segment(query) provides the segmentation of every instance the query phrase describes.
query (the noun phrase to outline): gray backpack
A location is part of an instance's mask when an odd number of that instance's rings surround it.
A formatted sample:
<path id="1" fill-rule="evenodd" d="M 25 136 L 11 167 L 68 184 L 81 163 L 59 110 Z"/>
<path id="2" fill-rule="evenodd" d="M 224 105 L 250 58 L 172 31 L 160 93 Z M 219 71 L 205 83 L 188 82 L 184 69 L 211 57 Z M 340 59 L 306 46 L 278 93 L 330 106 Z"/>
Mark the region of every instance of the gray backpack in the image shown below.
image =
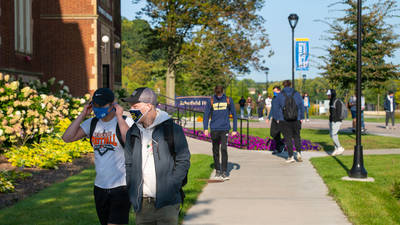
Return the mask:
<path id="1" fill-rule="evenodd" d="M 346 119 L 348 115 L 348 111 L 347 107 L 345 103 L 339 99 L 335 99 L 335 100 L 332 107 L 334 108 L 336 107 L 336 103 L 338 100 L 341 105 L 341 110 L 339 119 L 342 120 Z"/>

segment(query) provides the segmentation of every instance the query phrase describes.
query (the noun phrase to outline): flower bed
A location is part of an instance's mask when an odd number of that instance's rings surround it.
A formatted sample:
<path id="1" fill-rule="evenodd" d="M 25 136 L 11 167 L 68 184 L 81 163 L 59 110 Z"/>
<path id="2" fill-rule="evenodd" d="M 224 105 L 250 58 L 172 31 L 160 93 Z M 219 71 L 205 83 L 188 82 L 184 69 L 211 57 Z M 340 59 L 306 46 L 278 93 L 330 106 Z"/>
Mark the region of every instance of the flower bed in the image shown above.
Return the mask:
<path id="1" fill-rule="evenodd" d="M 229 134 L 228 141 L 228 146 L 239 148 L 245 148 L 251 150 L 271 150 L 271 151 L 275 149 L 276 145 L 275 141 L 271 137 L 263 138 L 252 136 L 248 136 L 249 143 L 247 143 L 247 135 L 241 133 L 242 139 L 242 144 L 241 146 L 240 134 L 233 136 Z M 202 130 L 194 130 L 186 128 L 183 128 L 186 135 L 197 139 L 206 141 L 211 142 L 211 135 L 205 136 Z M 308 140 L 302 140 L 302 151 L 313 150 L 320 150 L 321 146 Z M 293 149 L 296 150 L 294 146 L 293 145 Z M 248 144 L 248 148 L 246 148 L 247 144 Z"/>

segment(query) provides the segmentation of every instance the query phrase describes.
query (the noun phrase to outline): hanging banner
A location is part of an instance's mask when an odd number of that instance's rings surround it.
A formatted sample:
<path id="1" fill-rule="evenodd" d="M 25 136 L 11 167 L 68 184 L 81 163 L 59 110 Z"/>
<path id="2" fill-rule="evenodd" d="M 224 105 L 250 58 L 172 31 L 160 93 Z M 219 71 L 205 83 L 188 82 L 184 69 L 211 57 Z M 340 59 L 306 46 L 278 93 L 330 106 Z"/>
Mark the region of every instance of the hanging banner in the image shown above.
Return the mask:
<path id="1" fill-rule="evenodd" d="M 307 38 L 297 38 L 295 39 L 296 43 L 296 67 L 296 71 L 308 71 L 309 69 L 309 39 Z"/>

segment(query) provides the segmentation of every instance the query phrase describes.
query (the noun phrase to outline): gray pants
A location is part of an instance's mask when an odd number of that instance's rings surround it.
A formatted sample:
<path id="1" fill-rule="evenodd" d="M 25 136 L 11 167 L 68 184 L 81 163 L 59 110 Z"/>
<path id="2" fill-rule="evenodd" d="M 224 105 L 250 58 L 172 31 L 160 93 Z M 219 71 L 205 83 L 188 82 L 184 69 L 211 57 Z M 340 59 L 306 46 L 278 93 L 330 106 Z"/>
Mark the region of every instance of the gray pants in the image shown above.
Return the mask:
<path id="1" fill-rule="evenodd" d="M 136 224 L 139 225 L 177 225 L 178 223 L 178 219 L 180 207 L 180 204 L 164 206 L 164 207 L 157 209 L 155 207 L 155 202 L 154 200 L 150 201 L 143 199 L 141 211 L 136 213 Z"/>
<path id="2" fill-rule="evenodd" d="M 336 149 L 340 147 L 341 147 L 341 145 L 339 141 L 338 134 L 339 131 L 341 126 L 342 122 L 330 122 L 329 124 L 329 128 L 330 136 L 334 142 L 335 148 Z"/>
<path id="3" fill-rule="evenodd" d="M 392 125 L 393 127 L 395 123 L 395 114 L 394 112 L 390 112 L 386 111 L 386 126 L 388 126 L 389 119 L 391 119 Z"/>

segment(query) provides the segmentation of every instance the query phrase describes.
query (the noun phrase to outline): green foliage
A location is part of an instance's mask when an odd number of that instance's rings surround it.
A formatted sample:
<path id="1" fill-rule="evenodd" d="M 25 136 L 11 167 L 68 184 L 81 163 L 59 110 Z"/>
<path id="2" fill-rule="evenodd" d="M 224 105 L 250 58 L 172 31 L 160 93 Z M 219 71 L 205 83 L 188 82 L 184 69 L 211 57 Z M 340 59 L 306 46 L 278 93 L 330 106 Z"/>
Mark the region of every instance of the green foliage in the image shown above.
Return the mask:
<path id="1" fill-rule="evenodd" d="M 311 162 L 329 189 L 329 193 L 339 205 L 351 223 L 357 225 L 375 225 L 390 224 L 392 225 L 399 224 L 400 218 L 400 205 L 399 200 L 395 198 L 391 191 L 394 182 L 400 180 L 400 155 L 364 155 L 364 164 L 369 176 L 375 179 L 374 183 L 366 182 L 343 181 L 341 178 L 348 175 L 347 172 L 351 167 L 353 163 L 353 156 L 326 157 L 316 158 L 312 158 Z"/>
<path id="2" fill-rule="evenodd" d="M 397 13 L 399 9 L 395 0 L 384 0 L 371 3 L 364 1 L 362 17 L 363 28 L 362 41 L 362 61 L 363 65 L 362 69 L 363 83 L 364 87 L 369 87 L 382 88 L 384 82 L 393 79 L 397 79 L 400 77 L 399 70 L 399 65 L 387 62 L 388 59 L 394 57 L 394 53 L 400 46 L 399 35 L 395 33 L 394 25 L 387 23 L 388 19 L 399 17 Z M 329 55 L 319 57 L 325 63 L 319 67 L 325 71 L 321 74 L 328 79 L 334 86 L 339 88 L 350 89 L 355 86 L 356 78 L 356 68 L 357 34 L 356 30 L 357 26 L 357 1 L 353 0 L 344 0 L 330 5 L 331 7 L 340 5 L 345 8 L 339 11 L 345 12 L 345 16 L 338 18 L 333 18 L 325 23 L 329 25 L 329 36 L 324 38 L 331 44 L 326 50 Z"/>
<path id="3" fill-rule="evenodd" d="M 13 166 L 22 167 L 33 167 L 57 169 L 57 165 L 61 163 L 72 162 L 73 159 L 81 157 L 81 155 L 86 153 L 93 152 L 93 148 L 92 148 L 87 140 L 82 140 L 70 143 L 66 143 L 61 139 L 61 135 L 66 129 L 69 126 L 70 122 L 68 119 L 64 119 L 56 128 L 60 133 L 42 138 L 40 143 L 34 143 L 30 145 L 18 146 L 9 148 L 4 154 L 12 164 Z"/>
<path id="4" fill-rule="evenodd" d="M 0 193 L 2 193 L 13 192 L 15 189 L 15 183 L 28 177 L 31 177 L 32 175 L 31 173 L 15 171 L 0 171 Z"/>

